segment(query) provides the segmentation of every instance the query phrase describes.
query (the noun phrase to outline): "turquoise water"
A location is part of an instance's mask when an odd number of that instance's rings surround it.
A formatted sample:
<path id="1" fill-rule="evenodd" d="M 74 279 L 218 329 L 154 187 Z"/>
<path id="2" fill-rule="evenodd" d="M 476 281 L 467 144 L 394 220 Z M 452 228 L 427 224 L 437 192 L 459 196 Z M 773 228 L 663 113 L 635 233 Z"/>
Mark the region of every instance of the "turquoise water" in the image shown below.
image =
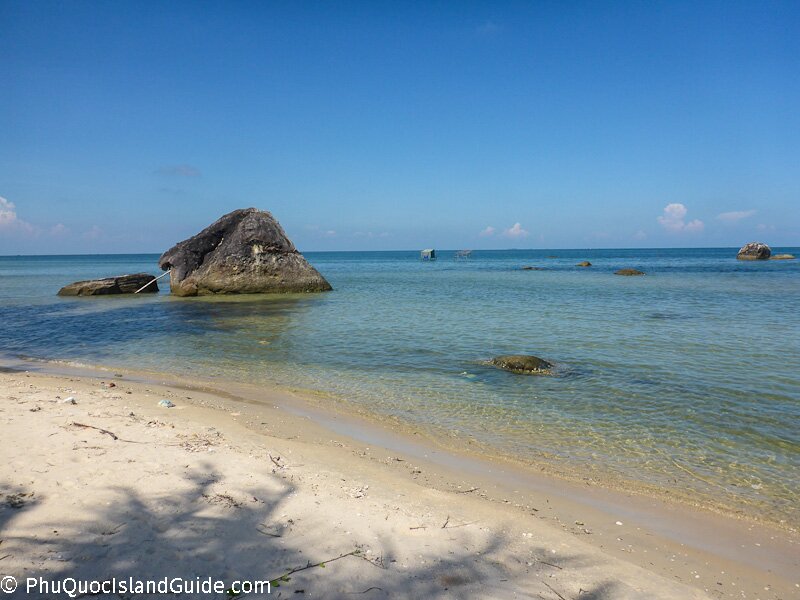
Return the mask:
<path id="1" fill-rule="evenodd" d="M 517 459 L 602 478 L 639 481 L 734 509 L 796 524 L 800 472 L 800 261 L 736 262 L 736 249 L 638 250 L 477 251 L 466 261 L 443 251 L 436 262 L 422 263 L 416 252 L 310 253 L 306 257 L 329 279 L 336 291 L 318 296 L 174 298 L 164 291 L 157 295 L 108 298 L 57 298 L 57 288 L 74 280 L 141 271 L 157 272 L 156 255 L 0 257 L 0 354 L 66 360 L 250 382 L 267 382 L 331 392 L 377 415 L 390 416 L 459 444 L 470 438 Z M 490 368 L 481 361 L 503 353 L 532 353 L 554 362 L 559 369 L 556 377 L 519 376 Z M 617 277 L 613 270 L 631 266 L 648 272 L 646 277 Z M 772 251 L 800 254 L 799 248 L 776 248 Z M 523 265 L 545 267 L 542 271 L 521 271 Z M 583 259 L 594 263 L 589 269 L 574 266 Z"/>

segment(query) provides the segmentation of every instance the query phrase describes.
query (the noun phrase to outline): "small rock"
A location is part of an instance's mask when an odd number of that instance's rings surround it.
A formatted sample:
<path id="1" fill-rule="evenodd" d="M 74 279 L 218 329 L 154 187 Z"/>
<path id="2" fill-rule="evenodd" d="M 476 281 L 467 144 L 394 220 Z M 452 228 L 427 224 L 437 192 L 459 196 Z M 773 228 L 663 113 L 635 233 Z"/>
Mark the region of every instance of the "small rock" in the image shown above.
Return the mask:
<path id="1" fill-rule="evenodd" d="M 769 246 L 760 242 L 752 242 L 744 245 L 737 254 L 737 259 L 742 260 L 765 260 L 770 258 L 771 250 Z"/>
<path id="2" fill-rule="evenodd" d="M 769 260 L 792 260 L 796 258 L 794 255 L 790 254 L 777 254 L 779 255 L 774 255 L 769 257 Z"/>
<path id="3" fill-rule="evenodd" d="M 629 268 L 625 268 L 619 270 L 615 272 L 615 275 L 628 276 L 638 276 L 645 275 L 645 273 L 636 269 Z"/>
<path id="4" fill-rule="evenodd" d="M 592 263 L 588 261 L 583 261 L 579 263 L 575 266 L 584 267 L 588 267 L 592 266 Z"/>
<path id="5" fill-rule="evenodd" d="M 175 406 L 175 404 L 170 401 L 166 399 L 163 399 L 158 402 L 158 406 L 166 408 L 171 408 Z"/>
<path id="6" fill-rule="evenodd" d="M 520 268 L 523 270 L 542 271 L 547 269 L 540 267 L 528 266 L 524 266 Z"/>
<path id="7" fill-rule="evenodd" d="M 60 401 L 61 404 L 70 404 L 75 405 L 77 404 L 76 399 L 72 396 L 70 396 Z"/>
<path id="8" fill-rule="evenodd" d="M 490 364 L 496 367 L 519 374 L 526 374 L 551 375 L 553 366 L 552 364 L 545 360 L 531 355 L 503 355 L 491 359 Z"/>

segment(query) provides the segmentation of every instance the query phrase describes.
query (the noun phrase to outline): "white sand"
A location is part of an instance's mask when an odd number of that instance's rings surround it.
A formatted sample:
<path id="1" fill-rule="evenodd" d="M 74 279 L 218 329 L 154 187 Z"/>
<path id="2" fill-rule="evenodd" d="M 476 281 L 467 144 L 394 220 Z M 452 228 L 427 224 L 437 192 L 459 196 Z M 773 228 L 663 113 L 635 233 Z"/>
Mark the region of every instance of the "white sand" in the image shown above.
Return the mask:
<path id="1" fill-rule="evenodd" d="M 358 553 L 297 573 L 272 591 L 271 598 L 518 598 L 566 599 L 631 598 L 789 598 L 795 583 L 783 581 L 767 590 L 760 579 L 748 586 L 728 572 L 709 581 L 709 566 L 681 563 L 680 575 L 669 575 L 669 556 L 655 554 L 636 565 L 587 542 L 591 536 L 576 534 L 525 509 L 486 501 L 476 494 L 440 491 L 420 482 L 407 460 L 373 451 L 370 456 L 347 440 L 341 441 L 275 408 L 264 416 L 263 434 L 243 425 L 234 407 L 213 396 L 118 380 L 111 389 L 96 379 L 0 372 L 0 576 L 13 575 L 21 582 L 15 597 L 41 597 L 22 593 L 26 577 L 95 579 L 213 578 L 225 581 L 274 579 L 293 568 Z M 149 597 L 145 594 L 100 595 L 100 599 Z M 160 399 L 170 399 L 177 407 L 160 408 Z M 192 595 L 219 599 L 225 594 Z M 216 404 L 224 408 L 213 409 L 199 404 Z M 72 396 L 76 404 L 62 402 Z"/>

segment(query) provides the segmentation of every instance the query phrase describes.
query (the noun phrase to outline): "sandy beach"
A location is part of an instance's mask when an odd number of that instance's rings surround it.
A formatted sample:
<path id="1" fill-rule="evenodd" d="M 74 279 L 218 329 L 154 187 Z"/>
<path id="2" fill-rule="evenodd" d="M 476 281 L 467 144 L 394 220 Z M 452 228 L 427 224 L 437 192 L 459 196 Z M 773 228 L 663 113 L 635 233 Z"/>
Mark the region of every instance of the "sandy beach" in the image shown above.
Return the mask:
<path id="1" fill-rule="evenodd" d="M 234 582 L 271 581 L 271 596 L 322 598 L 537 598 L 548 599 L 647 598 L 787 598 L 800 596 L 797 534 L 646 498 L 511 471 L 502 466 L 440 451 L 334 413 L 324 414 L 287 391 L 266 390 L 257 404 L 213 393 L 107 375 L 101 377 L 7 371 L 0 374 L 1 465 L 0 486 L 0 575 L 16 577 L 19 587 L 11 597 L 46 597 L 36 586 L 26 593 L 27 577 L 54 582 L 69 576 L 79 581 L 146 580 L 220 581 L 228 591 Z M 92 597 L 149 597 L 144 593 L 92 594 Z M 226 597 L 211 593 L 183 597 Z M 264 590 L 244 597 L 267 597 Z"/>

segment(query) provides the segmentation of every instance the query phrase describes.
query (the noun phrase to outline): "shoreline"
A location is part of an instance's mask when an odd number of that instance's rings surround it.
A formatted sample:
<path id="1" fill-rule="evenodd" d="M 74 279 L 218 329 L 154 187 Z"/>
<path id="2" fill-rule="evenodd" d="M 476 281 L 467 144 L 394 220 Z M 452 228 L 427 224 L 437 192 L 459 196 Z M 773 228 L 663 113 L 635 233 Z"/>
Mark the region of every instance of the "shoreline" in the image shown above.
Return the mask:
<path id="1" fill-rule="evenodd" d="M 260 404 L 264 390 L 280 395 L 287 407 L 325 423 L 328 428 L 372 444 L 386 445 L 385 435 L 394 436 L 393 448 L 408 451 L 413 447 L 426 447 L 444 456 L 461 457 L 460 469 L 476 463 L 501 465 L 520 476 L 533 475 L 583 489 L 587 484 L 613 494 L 635 495 L 643 502 L 667 498 L 667 503 L 693 510 L 704 511 L 722 518 L 746 522 L 800 535 L 800 520 L 791 520 L 758 513 L 719 499 L 713 503 L 709 497 L 677 487 L 667 487 L 616 473 L 603 468 L 590 469 L 569 460 L 517 458 L 473 437 L 458 437 L 433 424 L 420 425 L 405 421 L 399 417 L 381 414 L 333 393 L 270 383 L 250 384 L 218 378 L 203 380 L 189 380 L 187 376 L 85 363 L 77 361 L 26 357 L 12 357 L 0 355 L 0 365 L 16 364 L 16 369 L 40 370 L 45 373 L 94 374 L 100 377 L 122 372 L 131 381 L 177 386 L 190 390 L 208 392 L 237 401 Z M 676 467 L 701 481 L 706 481 L 673 460 Z M 349 422 L 347 427 L 340 427 L 343 422 Z"/>
<path id="2" fill-rule="evenodd" d="M 118 385 L 173 394 L 179 409 L 211 410 L 210 420 L 230 419 L 263 442 L 278 440 L 320 450 L 327 456 L 336 454 L 348 470 L 354 463 L 376 467 L 391 488 L 410 485 L 450 496 L 449 504 L 456 507 L 467 501 L 509 514 L 509 518 L 533 520 L 537 526 L 556 531 L 595 548 L 604 556 L 633 564 L 694 586 L 724 572 L 739 579 L 739 590 L 783 590 L 782 595 L 766 596 L 780 598 L 799 591 L 791 577 L 800 569 L 800 539 L 796 532 L 777 529 L 763 523 L 721 515 L 662 499 L 602 488 L 595 482 L 576 482 L 526 470 L 491 457 L 481 458 L 468 448 L 458 454 L 430 443 L 423 435 L 412 436 L 359 416 L 324 409 L 297 392 L 262 388 L 256 392 L 260 397 L 247 397 L 253 390 L 226 381 L 233 389 L 223 392 L 178 381 L 158 381 L 119 371 L 43 363 L 34 367 L 52 374 L 24 374 L 19 363 L 9 377 L 68 377 L 94 386 L 101 380 L 113 379 Z M 670 572 L 676 556 L 681 557 L 701 582 Z"/>

